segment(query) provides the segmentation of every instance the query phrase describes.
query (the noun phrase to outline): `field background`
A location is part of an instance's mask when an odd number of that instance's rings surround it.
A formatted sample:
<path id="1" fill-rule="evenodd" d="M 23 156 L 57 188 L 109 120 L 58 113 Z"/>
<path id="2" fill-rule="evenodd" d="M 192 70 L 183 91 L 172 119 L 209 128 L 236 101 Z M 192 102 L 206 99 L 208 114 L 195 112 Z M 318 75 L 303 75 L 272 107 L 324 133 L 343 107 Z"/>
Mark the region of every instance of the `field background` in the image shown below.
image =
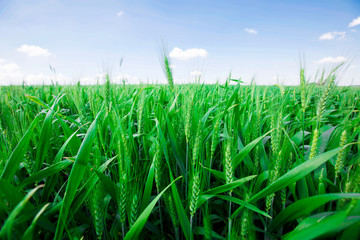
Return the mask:
<path id="1" fill-rule="evenodd" d="M 307 84 L 302 70 L 299 87 L 242 85 L 237 81 L 229 78 L 225 85 L 174 85 L 169 71 L 169 85 L 113 85 L 108 75 L 105 85 L 85 86 L 16 86 L 0 87 L 0 239 L 6 239 L 204 239 L 307 239 L 314 238 L 355 239 L 360 236 L 360 113 L 360 88 L 336 87 L 336 73 L 332 72 L 318 80 L 320 84 Z"/>

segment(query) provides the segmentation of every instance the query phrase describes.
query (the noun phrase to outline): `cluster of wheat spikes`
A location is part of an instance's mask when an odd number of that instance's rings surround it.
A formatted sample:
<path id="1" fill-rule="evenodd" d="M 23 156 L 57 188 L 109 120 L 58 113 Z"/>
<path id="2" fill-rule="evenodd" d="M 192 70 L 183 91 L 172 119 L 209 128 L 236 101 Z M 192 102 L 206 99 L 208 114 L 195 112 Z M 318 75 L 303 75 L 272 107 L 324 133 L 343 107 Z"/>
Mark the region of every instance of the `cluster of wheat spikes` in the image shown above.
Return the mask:
<path id="1" fill-rule="evenodd" d="M 360 238 L 360 89 L 336 87 L 337 69 L 322 75 L 317 84 L 309 83 L 302 68 L 299 87 L 240 85 L 240 80 L 231 85 L 231 78 L 223 85 L 175 85 L 168 58 L 164 57 L 164 69 L 169 85 L 113 85 L 108 75 L 104 85 L 86 86 L 11 86 L 0 88 L 0 239 L 251 239 L 307 239 L 320 238 L 355 239 Z"/>

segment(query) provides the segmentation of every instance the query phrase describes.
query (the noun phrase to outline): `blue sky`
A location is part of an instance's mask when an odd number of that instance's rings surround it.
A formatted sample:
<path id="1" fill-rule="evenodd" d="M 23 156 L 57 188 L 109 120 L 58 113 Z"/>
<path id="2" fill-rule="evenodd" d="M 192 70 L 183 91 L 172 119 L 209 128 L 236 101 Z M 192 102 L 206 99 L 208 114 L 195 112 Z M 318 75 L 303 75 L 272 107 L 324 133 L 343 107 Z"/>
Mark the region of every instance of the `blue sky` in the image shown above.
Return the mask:
<path id="1" fill-rule="evenodd" d="M 303 64 L 309 79 L 313 81 L 317 71 L 326 70 L 344 61 L 346 66 L 339 74 L 339 85 L 360 84 L 360 1 L 356 0 L 330 1 L 279 1 L 204 1 L 116 1 L 112 0 L 94 1 L 88 0 L 10 1 L 0 0 L 0 84 L 21 84 L 24 79 L 27 84 L 48 84 L 55 80 L 62 84 L 73 84 L 79 81 L 84 84 L 92 84 L 102 80 L 105 72 L 110 73 L 113 82 L 120 83 L 124 78 L 127 83 L 152 82 L 162 83 L 166 81 L 160 63 L 163 41 L 170 55 L 176 83 L 194 82 L 200 77 L 201 82 L 209 83 L 222 82 L 231 74 L 233 78 L 240 78 L 248 84 L 253 79 L 258 84 L 276 84 L 295 85 L 299 83 L 299 67 Z M 50 70 L 49 65 L 56 69 L 56 74 Z M 124 59 L 121 68 L 119 67 L 121 59 Z"/>

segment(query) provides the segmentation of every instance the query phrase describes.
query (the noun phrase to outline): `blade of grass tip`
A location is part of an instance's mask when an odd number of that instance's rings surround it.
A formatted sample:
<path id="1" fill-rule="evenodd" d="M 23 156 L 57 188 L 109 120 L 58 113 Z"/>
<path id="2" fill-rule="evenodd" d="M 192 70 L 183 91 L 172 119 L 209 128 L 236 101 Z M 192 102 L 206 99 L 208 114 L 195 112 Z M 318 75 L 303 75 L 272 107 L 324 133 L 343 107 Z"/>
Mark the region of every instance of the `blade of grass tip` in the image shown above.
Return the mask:
<path id="1" fill-rule="evenodd" d="M 45 182 L 45 186 L 43 190 L 42 198 L 42 202 L 47 202 L 48 199 L 51 193 L 56 185 L 58 181 L 58 174 L 54 174 L 54 175 L 48 177 Z M 80 141 L 79 139 L 75 137 L 77 135 L 76 134 L 80 128 L 74 132 L 69 136 L 56 155 L 52 163 L 52 164 L 56 164 L 58 163 L 62 160 L 64 152 L 69 143 L 70 145 L 71 150 L 73 148 L 71 148 L 73 141 L 74 136 L 76 139 Z M 80 148 L 76 148 L 77 150 Z"/>
<path id="2" fill-rule="evenodd" d="M 96 175 L 97 175 L 100 179 L 104 190 L 109 193 L 112 199 L 117 203 L 118 201 L 116 191 L 116 187 L 114 182 L 110 179 L 103 173 L 96 169 L 95 170 Z"/>
<path id="3" fill-rule="evenodd" d="M 233 161 L 233 166 L 235 169 L 250 152 L 255 146 L 269 134 L 274 130 L 271 130 L 266 133 L 258 138 L 254 140 L 248 144 L 234 157 L 232 161 Z"/>
<path id="4" fill-rule="evenodd" d="M 78 194 L 76 195 L 71 207 L 73 213 L 76 213 L 81 206 L 83 204 L 94 187 L 99 179 L 99 177 L 94 173 L 88 180 L 80 189 Z M 100 172 L 104 172 L 107 168 L 108 166 L 117 156 L 114 157 L 108 160 L 104 163 L 97 169 L 99 173 Z"/>
<path id="5" fill-rule="evenodd" d="M 217 178 L 223 181 L 224 182 L 226 181 L 226 177 L 224 173 L 225 172 L 215 170 L 210 168 L 208 168 L 204 166 L 200 163 L 200 164 L 204 169 L 208 171 Z"/>
<path id="6" fill-rule="evenodd" d="M 356 239 L 360 239 L 360 221 L 358 221 L 357 224 L 355 224 L 344 230 L 341 237 L 341 240 L 345 240 L 353 238 Z M 349 218 L 351 218 L 355 216 L 360 216 L 360 201 L 358 200 L 352 200 L 347 206 L 345 211 L 348 213 Z M 350 238 L 348 237 L 351 236 Z"/>
<path id="7" fill-rule="evenodd" d="M 11 208 L 13 208 L 22 200 L 24 196 L 23 195 L 19 190 L 18 188 L 11 184 L 11 183 L 4 180 L 0 180 L 0 195 L 2 194 L 4 197 L 8 202 L 9 203 Z M 29 205 L 33 206 L 30 202 Z"/>
<path id="8" fill-rule="evenodd" d="M 74 200 L 71 206 L 72 211 L 71 212 L 72 214 L 76 213 L 82 204 L 83 204 L 94 187 L 99 179 L 99 178 L 96 173 L 94 173 L 79 190 L 79 191 L 76 195 Z M 62 199 L 60 202 L 55 205 L 44 214 L 49 217 L 52 216 L 57 213 L 61 208 L 63 203 Z M 99 172 L 103 172 L 108 166 L 117 156 L 115 156 L 104 163 L 97 169 Z M 71 220 L 71 216 L 70 216 L 68 220 Z"/>
<path id="9" fill-rule="evenodd" d="M 311 133 L 309 132 L 300 131 L 296 133 L 291 137 L 291 140 L 296 144 L 294 145 L 298 146 L 303 143 L 305 137 Z"/>
<path id="10" fill-rule="evenodd" d="M 39 171 L 41 168 L 48 151 L 50 145 L 51 133 L 53 114 L 58 102 L 58 99 L 56 99 L 51 107 L 51 109 L 49 109 L 47 113 L 41 129 L 40 138 L 37 145 L 36 150 L 36 156 L 34 164 L 35 169 L 34 170 L 35 173 Z"/>
<path id="11" fill-rule="evenodd" d="M 221 195 L 217 195 L 215 196 L 223 200 L 230 201 L 237 204 L 245 207 L 266 217 L 271 218 L 271 216 L 267 213 L 261 210 L 255 206 L 247 202 L 237 198 L 228 196 Z"/>
<path id="12" fill-rule="evenodd" d="M 228 184 L 224 184 L 220 186 L 213 188 L 202 193 L 208 195 L 217 194 L 229 191 L 232 189 L 237 187 L 255 178 L 258 175 L 251 175 L 237 180 L 229 183 Z"/>
<path id="13" fill-rule="evenodd" d="M 33 183 L 49 176 L 51 176 L 59 172 L 64 169 L 68 166 L 74 162 L 70 160 L 65 160 L 60 162 L 59 162 L 48 167 L 34 174 L 29 177 L 24 179 L 18 186 L 21 189 L 25 187 L 27 185 Z"/>
<path id="14" fill-rule="evenodd" d="M 60 149 L 56 155 L 53 161 L 53 164 L 55 164 L 61 161 L 63 157 L 63 154 L 68 144 L 71 150 L 73 144 L 72 144 L 74 139 L 76 139 L 80 141 L 76 136 L 77 132 L 81 129 L 79 128 L 70 135 Z M 79 147 L 75 149 L 79 150 Z M 80 144 L 78 145 L 80 146 Z"/>
<path id="15" fill-rule="evenodd" d="M 44 205 L 48 204 L 46 203 L 41 203 L 34 207 L 32 205 L 29 201 L 26 206 L 27 210 L 27 211 L 18 216 L 15 221 L 14 225 L 21 227 L 21 232 L 25 232 L 25 231 L 24 227 L 28 227 L 27 223 L 29 223 L 29 221 L 34 219 L 34 218 Z M 44 228 L 44 230 L 46 230 L 50 231 L 54 233 L 56 229 L 56 225 L 52 223 L 49 219 L 44 216 L 39 219 L 38 226 L 40 226 Z M 51 202 L 50 204 L 50 208 L 51 208 L 53 204 Z"/>
<path id="16" fill-rule="evenodd" d="M 181 154 L 180 149 L 177 143 L 177 138 L 171 122 L 169 118 L 168 119 L 168 114 L 165 114 L 167 123 L 168 134 L 170 142 L 173 152 L 175 158 L 177 163 L 180 168 L 181 172 L 181 174 L 185 176 L 186 175 L 186 171 L 183 159 L 183 158 L 180 156 L 185 154 Z"/>
<path id="17" fill-rule="evenodd" d="M 43 206 L 39 212 L 37 214 L 33 220 L 31 224 L 25 232 L 22 238 L 24 240 L 32 240 L 34 236 L 34 231 L 38 220 L 42 214 L 46 209 L 49 205 L 51 203 L 47 203 L 47 204 Z"/>
<path id="18" fill-rule="evenodd" d="M 36 97 L 27 95 L 25 96 L 30 99 L 32 101 L 47 109 L 52 111 L 51 107 L 47 104 L 45 103 L 41 100 Z M 68 121 L 77 126 L 80 126 L 80 123 L 67 116 L 63 115 L 58 112 L 53 112 L 57 115 L 55 116 L 59 119 L 63 118 Z M 64 94 L 57 98 L 58 101 L 63 97 L 66 95 Z M 57 117 L 62 117 L 60 118 Z"/>
<path id="19" fill-rule="evenodd" d="M 71 141 L 69 145 L 70 147 L 71 154 L 75 156 L 77 152 L 80 147 L 81 143 L 81 140 L 77 137 L 75 135 L 74 139 L 72 136 L 79 131 L 79 129 L 83 126 L 81 126 L 75 131 L 74 131 L 63 121 L 61 117 L 57 116 L 56 117 L 60 123 L 64 132 L 65 136 L 69 139 L 71 139 Z"/>
<path id="20" fill-rule="evenodd" d="M 26 132 L 12 153 L 9 159 L 6 164 L 1 176 L 0 179 L 5 179 L 3 180 L 9 181 L 13 178 L 18 168 L 20 163 L 24 160 L 24 156 L 25 152 L 27 149 L 35 127 L 36 126 L 38 121 L 37 115 Z"/>
<path id="21" fill-rule="evenodd" d="M 92 123 L 88 130 L 82 143 L 80 147 L 74 164 L 70 173 L 64 196 L 63 203 L 60 212 L 57 226 L 55 235 L 55 239 L 58 240 L 62 239 L 63 230 L 66 224 L 67 218 L 72 201 L 73 202 L 75 194 L 80 183 L 82 179 L 84 173 L 87 167 L 87 162 L 92 148 L 92 144 L 94 139 L 96 135 L 96 131 L 97 123 L 99 117 L 102 112 L 99 112 L 95 119 Z"/>
<path id="22" fill-rule="evenodd" d="M 260 174 L 259 175 L 257 179 L 256 183 L 254 187 L 254 192 L 257 192 L 259 188 L 260 190 L 262 183 L 268 179 L 270 174 L 268 169 L 267 171 L 266 171 L 264 171 Z"/>
<path id="23" fill-rule="evenodd" d="M 214 106 L 210 108 L 202 118 L 201 122 L 205 125 L 205 124 L 207 121 L 207 120 L 212 112 L 217 108 L 219 104 L 215 104 Z"/>
<path id="24" fill-rule="evenodd" d="M 39 188 L 43 187 L 43 185 L 40 185 L 33 189 L 29 192 L 27 194 L 19 204 L 14 208 L 8 217 L 5 221 L 0 232 L 0 239 L 6 239 L 4 238 L 11 239 L 12 239 L 12 227 L 15 220 L 19 213 L 23 210 L 27 203 L 33 195 Z"/>
<path id="25" fill-rule="evenodd" d="M 150 199 L 151 195 L 151 190 L 152 192 L 154 178 L 155 170 L 154 163 L 152 163 L 150 167 L 147 179 L 145 185 L 144 193 L 142 199 L 142 201 L 140 209 L 141 212 L 145 209 Z"/>
<path id="26" fill-rule="evenodd" d="M 213 197 L 216 196 L 221 193 L 227 192 L 255 178 L 256 176 L 257 175 L 253 175 L 228 183 L 229 184 L 224 184 L 222 185 L 206 191 L 199 197 L 198 208 L 202 205 L 208 200 Z"/>
<path id="27" fill-rule="evenodd" d="M 36 103 L 41 106 L 45 108 L 50 109 L 50 106 L 47 104 L 43 102 L 43 101 L 36 97 L 35 96 L 25 95 L 25 97 L 34 102 L 35 103 Z"/>
<path id="28" fill-rule="evenodd" d="M 165 191 L 179 179 L 182 177 L 179 177 L 174 180 L 160 193 L 156 196 L 144 210 L 140 215 L 128 232 L 125 237 L 124 240 L 127 240 L 136 239 L 137 237 L 141 232 L 145 224 L 151 213 L 157 202 L 165 192 Z"/>
<path id="29" fill-rule="evenodd" d="M 225 116 L 226 112 L 228 111 L 231 106 L 231 105 L 235 99 L 238 95 L 238 94 L 240 87 L 241 86 L 237 86 L 232 95 L 227 103 L 225 110 L 223 113 L 222 117 Z"/>
<path id="30" fill-rule="evenodd" d="M 335 233 L 340 231 L 360 221 L 360 217 L 358 216 L 350 218 L 347 218 L 346 210 L 342 212 L 338 212 L 332 215 L 325 217 L 322 216 L 317 218 L 311 217 L 304 220 L 291 232 L 285 235 L 284 239 L 298 240 L 309 239 L 315 239 L 323 235 L 328 234 Z"/>
<path id="31" fill-rule="evenodd" d="M 332 194 L 326 194 L 314 196 L 304 199 L 299 200 L 295 202 L 286 208 L 278 214 L 270 224 L 269 229 L 271 231 L 279 229 L 283 224 L 307 215 L 314 211 L 316 209 L 330 201 L 346 198 L 360 198 L 360 193 L 336 193 Z"/>

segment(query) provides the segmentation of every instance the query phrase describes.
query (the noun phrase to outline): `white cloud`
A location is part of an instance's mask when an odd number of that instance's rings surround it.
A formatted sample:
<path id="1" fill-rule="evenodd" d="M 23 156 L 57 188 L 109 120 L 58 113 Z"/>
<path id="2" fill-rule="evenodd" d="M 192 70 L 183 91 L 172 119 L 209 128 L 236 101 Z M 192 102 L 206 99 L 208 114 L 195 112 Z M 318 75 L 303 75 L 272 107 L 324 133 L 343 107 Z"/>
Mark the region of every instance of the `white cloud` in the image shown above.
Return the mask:
<path id="1" fill-rule="evenodd" d="M 193 58 L 200 57 L 205 58 L 207 55 L 208 54 L 206 50 L 204 49 L 195 48 L 183 50 L 177 47 L 173 47 L 175 48 L 170 52 L 169 56 L 172 58 L 182 60 L 188 60 Z"/>
<path id="2" fill-rule="evenodd" d="M 358 17 L 352 20 L 353 21 L 349 23 L 348 27 L 354 27 L 358 25 L 360 25 L 360 16 L 358 16 Z"/>
<path id="3" fill-rule="evenodd" d="M 125 81 L 125 84 L 140 84 L 141 82 L 140 78 L 126 73 L 120 73 L 114 76 L 111 75 L 110 78 L 111 83 L 116 84 L 123 84 Z M 90 85 L 103 84 L 107 81 L 105 77 L 107 73 L 106 72 L 102 72 L 93 76 L 89 76 L 83 77 L 80 78 L 80 84 L 83 85 Z"/>
<path id="4" fill-rule="evenodd" d="M 24 75 L 20 70 L 20 68 L 17 64 L 13 63 L 8 63 L 5 60 L 1 59 L 0 64 L 0 85 L 20 84 L 21 84 L 23 79 Z"/>
<path id="5" fill-rule="evenodd" d="M 119 11 L 117 14 L 118 17 L 122 16 L 124 13 L 123 11 Z"/>
<path id="6" fill-rule="evenodd" d="M 89 85 L 104 84 L 106 80 L 105 76 L 108 73 L 104 72 L 88 76 L 72 79 L 60 73 L 55 74 L 49 73 L 49 74 L 41 72 L 39 73 L 27 73 L 23 72 L 21 68 L 15 63 L 0 59 L 0 85 L 19 85 L 23 84 L 23 82 L 27 85 L 50 85 L 54 83 L 59 83 L 60 85 L 75 84 L 80 81 L 80 84 L 85 85 Z M 126 73 L 120 73 L 114 76 L 110 76 L 111 82 L 115 84 L 123 84 L 123 80 L 127 84 L 138 84 L 142 83 L 140 78 Z"/>
<path id="7" fill-rule="evenodd" d="M 5 64 L 1 64 L 0 67 L 0 71 L 3 72 L 13 72 L 19 70 L 19 66 L 17 64 L 13 63 L 9 63 Z"/>
<path id="8" fill-rule="evenodd" d="M 102 84 L 106 82 L 105 77 L 107 73 L 106 72 L 102 72 L 94 75 L 90 77 L 90 76 L 81 77 L 79 80 L 81 85 L 91 85 Z M 77 80 L 76 82 L 78 82 Z"/>
<path id="9" fill-rule="evenodd" d="M 53 77 L 50 77 L 50 76 L 43 73 L 38 73 L 40 74 L 29 74 L 24 77 L 24 80 L 26 84 L 31 85 L 51 85 Z"/>
<path id="10" fill-rule="evenodd" d="M 335 39 L 340 40 L 345 38 L 346 32 L 339 32 L 333 31 L 335 32 L 329 32 L 324 34 L 319 37 L 319 40 L 331 40 Z"/>
<path id="11" fill-rule="evenodd" d="M 47 57 L 51 55 L 48 50 L 37 46 L 24 44 L 21 47 L 17 48 L 17 51 L 20 52 L 27 54 L 29 56 L 42 56 Z"/>
<path id="12" fill-rule="evenodd" d="M 284 81 L 285 79 L 284 78 L 279 76 L 280 75 L 274 75 L 272 79 L 275 83 L 279 83 Z"/>
<path id="13" fill-rule="evenodd" d="M 94 77 L 81 77 L 80 80 L 79 79 L 81 85 L 96 85 L 97 83 L 101 84 L 105 82 L 103 81 L 97 77 L 96 76 Z"/>
<path id="14" fill-rule="evenodd" d="M 174 82 L 177 84 L 187 84 L 192 82 L 187 78 L 181 77 L 174 77 Z M 164 81 L 160 81 L 159 83 L 166 84 L 167 82 L 168 81 L 164 79 Z"/>
<path id="15" fill-rule="evenodd" d="M 194 77 L 198 77 L 202 75 L 202 72 L 200 71 L 194 70 L 196 71 L 193 71 L 189 74 Z"/>
<path id="16" fill-rule="evenodd" d="M 67 76 L 60 73 L 61 74 L 56 74 L 56 76 L 52 78 L 54 79 L 55 77 L 55 82 L 56 82 L 60 84 L 60 85 L 73 84 L 74 82 L 75 81 L 71 81 L 73 80 Z"/>
<path id="17" fill-rule="evenodd" d="M 48 85 L 57 82 L 61 84 L 67 84 L 71 83 L 69 78 L 62 74 L 55 74 L 57 75 L 49 74 L 49 75 L 42 73 L 36 73 L 38 74 L 33 73 L 27 74 L 22 71 L 20 67 L 16 64 L 2 59 L 0 62 L 0 85 L 20 85 L 24 82 L 27 85 L 41 85 L 43 84 Z"/>
<path id="18" fill-rule="evenodd" d="M 31 73 L 32 74 L 25 74 L 23 78 L 26 85 L 49 85 L 58 83 L 61 85 L 71 84 L 74 82 L 71 82 L 70 78 L 62 74 L 50 75 L 42 73 L 35 74 Z"/>
<path id="19" fill-rule="evenodd" d="M 317 61 L 315 61 L 316 64 L 331 63 L 341 63 L 346 61 L 347 60 L 346 58 L 342 56 L 337 56 L 339 57 L 325 57 Z"/>
<path id="20" fill-rule="evenodd" d="M 140 78 L 136 76 L 133 76 L 129 74 L 123 74 L 118 77 L 121 81 L 121 84 L 124 79 L 125 83 L 130 84 L 138 84 L 142 83 Z"/>
<path id="21" fill-rule="evenodd" d="M 243 30 L 251 34 L 258 34 L 258 31 L 254 29 L 248 28 L 246 28 Z"/>

